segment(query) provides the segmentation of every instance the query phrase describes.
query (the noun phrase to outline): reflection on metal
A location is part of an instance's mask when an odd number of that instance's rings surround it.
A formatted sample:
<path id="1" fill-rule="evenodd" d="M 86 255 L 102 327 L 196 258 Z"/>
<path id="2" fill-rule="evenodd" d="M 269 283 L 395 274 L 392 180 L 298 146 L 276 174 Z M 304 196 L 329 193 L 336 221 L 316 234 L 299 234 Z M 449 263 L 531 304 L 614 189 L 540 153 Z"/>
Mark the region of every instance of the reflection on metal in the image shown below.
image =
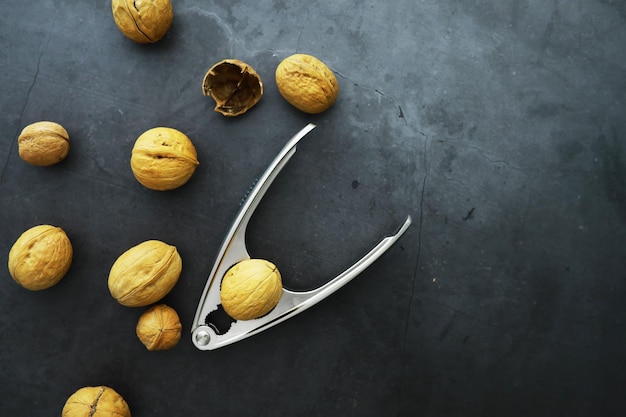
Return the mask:
<path id="1" fill-rule="evenodd" d="M 277 306 L 268 314 L 258 319 L 237 321 L 227 316 L 221 306 L 220 297 L 220 286 L 222 278 L 229 268 L 239 262 L 250 258 L 246 247 L 245 238 L 246 229 L 251 217 L 270 185 L 295 152 L 297 143 L 316 126 L 310 123 L 299 132 L 285 145 L 250 191 L 225 238 L 208 279 L 197 309 L 192 328 L 192 341 L 197 348 L 203 350 L 212 350 L 238 341 L 258 333 L 286 320 L 318 303 L 342 287 L 368 267 L 398 240 L 411 224 L 411 216 L 407 217 L 405 221 L 396 233 L 383 239 L 365 255 L 342 273 L 325 284 L 313 290 L 307 291 L 292 291 L 285 289 Z"/>

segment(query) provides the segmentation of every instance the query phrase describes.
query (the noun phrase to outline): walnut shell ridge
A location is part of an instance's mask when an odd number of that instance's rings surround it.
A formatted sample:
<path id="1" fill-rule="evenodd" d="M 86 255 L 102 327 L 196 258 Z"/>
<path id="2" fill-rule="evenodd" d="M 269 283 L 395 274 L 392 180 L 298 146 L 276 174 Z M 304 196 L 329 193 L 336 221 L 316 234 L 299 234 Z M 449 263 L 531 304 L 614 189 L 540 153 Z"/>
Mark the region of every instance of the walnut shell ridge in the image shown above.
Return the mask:
<path id="1" fill-rule="evenodd" d="M 278 303 L 282 295 L 283 288 L 280 272 L 274 264 L 266 260 L 260 259 L 249 259 L 237 263 L 227 271 L 221 282 L 220 295 L 222 306 L 228 315 L 237 320 L 249 320 L 261 317 L 270 312 Z"/>
<path id="2" fill-rule="evenodd" d="M 162 39 L 170 28 L 173 21 L 173 7 L 170 0 L 112 0 L 111 6 L 115 23 L 121 32 L 130 39 L 138 43 L 154 43 Z"/>
<path id="3" fill-rule="evenodd" d="M 303 54 L 294 54 L 284 59 L 277 67 L 275 73 L 276 82 L 279 92 L 284 99 L 299 110 L 311 114 L 315 114 L 323 112 L 333 106 L 339 92 L 339 86 L 335 75 L 324 63 L 314 56 Z"/>
<path id="4" fill-rule="evenodd" d="M 182 325 L 179 317 L 176 311 L 170 306 L 164 304 L 160 304 L 151 307 L 140 316 L 136 328 L 136 335 L 143 344 L 149 351 L 170 349 L 177 345 L 181 337 Z"/>
<path id="5" fill-rule="evenodd" d="M 112 297 L 124 306 L 133 307 L 147 306 L 160 300 L 171 291 L 177 282 L 182 271 L 182 260 L 176 248 L 161 241 L 155 240 L 148 240 L 129 249 L 117 258 L 111 268 L 108 280 L 108 287 Z"/>
<path id="6" fill-rule="evenodd" d="M 157 127 L 148 130 L 138 137 L 132 149 L 130 165 L 134 176 L 145 187 L 154 190 L 161 191 L 172 190 L 180 187 L 189 181 L 199 164 L 195 147 L 189 138 L 183 133 L 175 129 L 167 127 Z"/>
<path id="7" fill-rule="evenodd" d="M 105 386 L 95 386 L 91 387 L 85 387 L 81 388 L 72 394 L 66 401 L 62 410 L 62 417 L 131 417 L 130 408 L 122 396 L 112 388 Z"/>
<path id="8" fill-rule="evenodd" d="M 38 225 L 27 230 L 18 238 L 10 250 L 8 258 L 8 268 L 11 276 L 18 284 L 27 289 L 35 291 L 46 289 L 55 285 L 66 275 L 72 262 L 73 254 L 73 247 L 68 237 L 62 228 L 50 225 Z"/>
<path id="9" fill-rule="evenodd" d="M 23 129 L 18 138 L 18 152 L 20 157 L 26 162 L 32 165 L 41 166 L 48 166 L 53 165 L 63 160 L 69 152 L 70 146 L 68 133 L 63 126 L 57 123 L 48 121 L 41 121 L 28 125 Z"/>

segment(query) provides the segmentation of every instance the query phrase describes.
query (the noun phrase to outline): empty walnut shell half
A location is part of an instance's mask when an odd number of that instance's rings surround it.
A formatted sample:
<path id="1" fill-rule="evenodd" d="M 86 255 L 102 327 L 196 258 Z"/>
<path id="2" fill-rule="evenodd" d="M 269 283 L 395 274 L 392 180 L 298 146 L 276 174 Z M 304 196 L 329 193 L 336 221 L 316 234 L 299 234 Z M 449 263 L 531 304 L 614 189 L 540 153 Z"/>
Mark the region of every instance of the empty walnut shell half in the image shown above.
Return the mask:
<path id="1" fill-rule="evenodd" d="M 233 59 L 228 59 L 220 62 L 211 67 L 205 75 L 203 82 L 202 89 L 204 95 L 212 97 L 216 103 L 215 111 L 220 113 L 225 116 L 237 116 L 243 114 L 255 105 L 261 98 L 263 94 L 263 87 L 261 78 L 253 68 L 247 64 L 239 60 Z"/>

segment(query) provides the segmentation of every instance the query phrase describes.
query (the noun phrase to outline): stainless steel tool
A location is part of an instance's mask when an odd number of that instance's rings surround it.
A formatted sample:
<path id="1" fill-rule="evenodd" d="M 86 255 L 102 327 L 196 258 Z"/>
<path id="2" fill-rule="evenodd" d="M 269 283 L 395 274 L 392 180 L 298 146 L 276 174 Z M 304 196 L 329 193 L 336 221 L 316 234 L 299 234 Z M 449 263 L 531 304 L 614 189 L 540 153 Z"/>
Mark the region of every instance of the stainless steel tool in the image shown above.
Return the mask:
<path id="1" fill-rule="evenodd" d="M 310 123 L 288 141 L 250 191 L 225 238 L 203 292 L 194 319 L 192 329 L 192 341 L 199 350 L 212 350 L 235 342 L 251 336 L 282 322 L 311 307 L 342 287 L 354 278 L 377 259 L 398 240 L 411 224 L 411 216 L 407 217 L 405 221 L 396 233 L 383 239 L 365 255 L 342 273 L 322 286 L 310 291 L 292 291 L 285 288 L 277 306 L 268 314 L 258 319 L 237 321 L 229 317 L 221 307 L 220 288 L 222 278 L 230 267 L 243 260 L 251 259 L 246 247 L 245 235 L 248 222 L 262 198 L 273 181 L 295 152 L 297 143 L 316 126 Z"/>

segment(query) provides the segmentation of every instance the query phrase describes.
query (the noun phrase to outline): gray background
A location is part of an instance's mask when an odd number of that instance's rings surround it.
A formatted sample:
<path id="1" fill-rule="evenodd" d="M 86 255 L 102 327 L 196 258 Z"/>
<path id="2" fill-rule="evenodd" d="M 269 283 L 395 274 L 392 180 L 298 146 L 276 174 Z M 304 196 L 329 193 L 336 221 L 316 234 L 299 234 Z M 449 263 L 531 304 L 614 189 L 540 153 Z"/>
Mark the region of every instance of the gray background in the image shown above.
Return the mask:
<path id="1" fill-rule="evenodd" d="M 75 249 L 71 271 L 55 288 L 33 293 L 16 286 L 5 268 L 0 274 L 0 415 L 59 416 L 66 398 L 83 385 L 109 385 L 126 397 L 134 416 L 485 416 L 624 415 L 626 411 L 624 271 L 626 245 L 626 5 L 613 0 L 391 1 L 174 1 L 174 24 L 164 39 L 153 45 L 137 45 L 118 32 L 108 1 L 0 2 L 0 260 L 5 266 L 9 249 L 22 232 L 39 223 L 53 224 L 66 229 Z M 411 215 L 415 223 L 396 245 L 352 283 L 312 309 L 257 336 L 216 351 L 200 352 L 192 345 L 188 330 L 219 245 L 246 191 L 291 136 L 310 121 L 317 124 L 267 194 L 249 227 L 250 254 L 276 262 L 288 288 L 310 289 L 335 276 Z M 179 312 L 185 331 L 179 345 L 167 352 L 147 352 L 133 332 L 142 309 L 124 308 L 111 298 L 106 285 L 109 268 L 123 251 L 149 238 L 176 245 L 183 259 L 183 273 L 175 289 L 163 300 Z M 165 125 L 186 132 L 198 150 L 200 165 L 189 183 L 176 191 L 147 191 L 134 178 L 128 164 L 132 145 L 142 131 Z M 313 54 L 327 63 L 339 79 L 340 95 L 333 109 L 315 117 L 300 113 L 279 97 L 273 73 L 280 60 L 296 52 Z M 238 58 L 253 66 L 264 80 L 265 94 L 260 103 L 246 115 L 230 120 L 212 111 L 213 103 L 201 94 L 201 80 L 210 66 L 225 58 Z M 60 122 L 70 133 L 71 149 L 66 161 L 50 168 L 32 167 L 18 157 L 16 139 L 23 127 L 40 119 Z"/>

